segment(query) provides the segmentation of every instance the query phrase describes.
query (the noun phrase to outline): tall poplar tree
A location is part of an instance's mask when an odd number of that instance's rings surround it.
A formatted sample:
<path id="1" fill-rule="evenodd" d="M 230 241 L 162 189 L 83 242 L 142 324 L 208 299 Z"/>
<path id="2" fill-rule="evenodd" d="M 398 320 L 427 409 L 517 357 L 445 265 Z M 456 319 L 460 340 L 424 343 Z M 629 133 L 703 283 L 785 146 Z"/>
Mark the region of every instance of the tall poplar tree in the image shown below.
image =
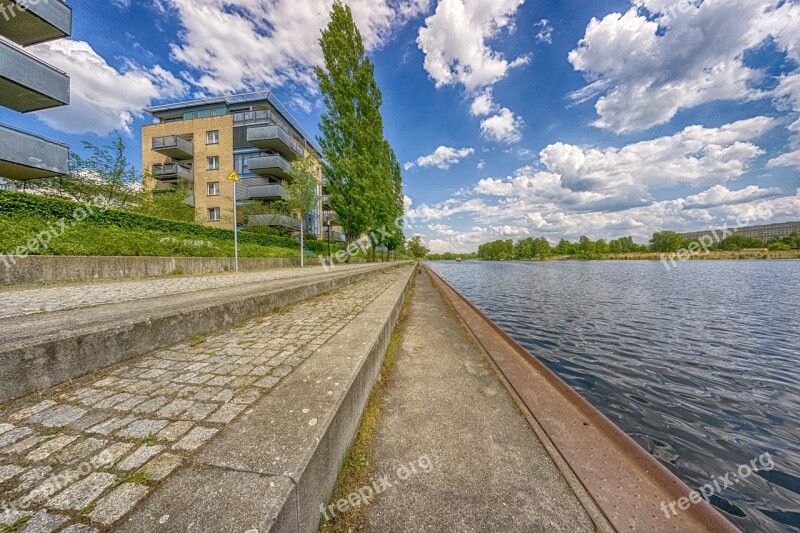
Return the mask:
<path id="1" fill-rule="evenodd" d="M 402 200 L 398 213 L 396 200 L 398 188 L 394 154 L 384 137 L 383 120 L 381 113 L 382 95 L 374 76 L 374 66 L 366 54 L 361 35 L 354 21 L 349 7 L 336 0 L 333 5 L 329 25 L 323 30 L 320 42 L 325 62 L 324 68 L 319 67 L 315 69 L 326 110 L 322 117 L 320 127 L 322 136 L 319 141 L 325 155 L 330 202 L 350 242 L 366 233 L 393 228 L 394 220 L 402 214 Z M 402 196 L 402 176 L 398 187 Z"/>

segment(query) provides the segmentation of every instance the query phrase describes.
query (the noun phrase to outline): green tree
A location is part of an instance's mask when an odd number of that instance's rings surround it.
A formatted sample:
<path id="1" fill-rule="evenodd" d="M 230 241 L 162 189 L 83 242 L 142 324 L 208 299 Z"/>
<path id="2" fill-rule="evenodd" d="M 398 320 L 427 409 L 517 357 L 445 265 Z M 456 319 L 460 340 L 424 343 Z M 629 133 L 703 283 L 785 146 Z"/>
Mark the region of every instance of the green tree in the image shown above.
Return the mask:
<path id="1" fill-rule="evenodd" d="M 387 221 L 391 209 L 386 205 L 391 194 L 385 190 L 390 187 L 391 162 L 383 135 L 383 125 L 380 110 L 382 95 L 374 77 L 374 66 L 366 55 L 361 34 L 354 22 L 351 10 L 340 1 L 336 0 L 332 6 L 330 23 L 322 32 L 320 42 L 326 68 L 317 67 L 315 71 L 320 83 L 320 90 L 327 110 L 322 116 L 320 126 L 322 136 L 319 140 L 326 159 L 326 172 L 332 205 L 346 234 L 349 243 L 363 234 Z"/>
<path id="2" fill-rule="evenodd" d="M 304 220 L 307 214 L 313 211 L 317 204 L 318 198 L 317 194 L 318 182 L 317 178 L 319 166 L 318 162 L 309 154 L 304 158 L 293 161 L 289 172 L 290 178 L 284 185 L 287 196 L 281 203 L 289 213 L 296 214 L 300 220 L 300 244 L 301 266 L 304 266 L 304 258 L 305 254 L 304 245 Z"/>
<path id="3" fill-rule="evenodd" d="M 422 245 L 420 236 L 416 236 L 409 240 L 406 247 L 407 251 L 413 259 L 418 260 L 424 259 L 430 252 L 429 250 Z"/>
<path id="4" fill-rule="evenodd" d="M 653 234 L 650 243 L 650 248 L 653 252 L 664 253 L 673 253 L 678 251 L 685 247 L 686 241 L 681 235 L 673 231 L 665 230 Z"/>

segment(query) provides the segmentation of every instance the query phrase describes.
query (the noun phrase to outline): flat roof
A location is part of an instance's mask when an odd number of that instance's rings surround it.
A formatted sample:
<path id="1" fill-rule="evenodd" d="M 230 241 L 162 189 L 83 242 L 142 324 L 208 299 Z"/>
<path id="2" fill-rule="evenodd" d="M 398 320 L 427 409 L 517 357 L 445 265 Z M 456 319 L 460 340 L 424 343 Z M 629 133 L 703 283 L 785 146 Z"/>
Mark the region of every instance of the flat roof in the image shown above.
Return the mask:
<path id="1" fill-rule="evenodd" d="M 321 156 L 322 149 L 317 145 L 316 141 L 294 117 L 276 96 L 270 91 L 255 91 L 253 92 L 219 96 L 147 107 L 143 110 L 157 118 L 163 114 L 200 107 L 223 104 L 227 106 L 231 106 L 261 102 L 270 102 L 278 111 L 306 140 Z"/>

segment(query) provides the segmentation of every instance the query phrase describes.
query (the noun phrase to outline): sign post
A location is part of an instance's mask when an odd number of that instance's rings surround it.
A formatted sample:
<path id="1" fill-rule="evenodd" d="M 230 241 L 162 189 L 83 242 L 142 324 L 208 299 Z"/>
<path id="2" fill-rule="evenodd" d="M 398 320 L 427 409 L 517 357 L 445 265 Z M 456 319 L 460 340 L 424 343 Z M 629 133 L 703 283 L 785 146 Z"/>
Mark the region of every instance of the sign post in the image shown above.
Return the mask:
<path id="1" fill-rule="evenodd" d="M 237 209 L 236 186 L 240 179 L 234 169 L 227 179 L 232 182 L 233 188 L 233 213 L 234 235 L 234 247 L 235 259 L 234 264 L 235 272 L 239 272 L 238 243 L 238 228 Z"/>

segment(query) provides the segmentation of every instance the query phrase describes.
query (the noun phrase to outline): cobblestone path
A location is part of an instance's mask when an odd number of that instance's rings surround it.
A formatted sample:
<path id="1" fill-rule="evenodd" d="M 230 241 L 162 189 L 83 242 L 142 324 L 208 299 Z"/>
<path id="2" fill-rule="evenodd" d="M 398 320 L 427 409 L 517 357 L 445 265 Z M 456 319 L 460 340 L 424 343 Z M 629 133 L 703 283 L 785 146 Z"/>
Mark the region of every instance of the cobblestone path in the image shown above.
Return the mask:
<path id="1" fill-rule="evenodd" d="M 321 275 L 324 270 L 320 267 L 302 270 L 297 268 L 235 274 L 226 274 L 96 283 L 17 290 L 12 289 L 0 291 L 0 319 L 18 316 L 95 306 L 105 304 L 126 302 L 171 295 L 296 278 L 300 278 Z M 341 265 L 333 269 L 333 273 L 362 269 L 366 265 Z"/>
<path id="2" fill-rule="evenodd" d="M 88 533 L 110 529 L 209 440 L 280 382 L 399 278 L 406 269 L 393 269 L 349 286 L 237 326 L 234 330 L 202 337 L 117 365 L 76 381 L 68 387 L 54 388 L 0 407 L 0 531 Z"/>

